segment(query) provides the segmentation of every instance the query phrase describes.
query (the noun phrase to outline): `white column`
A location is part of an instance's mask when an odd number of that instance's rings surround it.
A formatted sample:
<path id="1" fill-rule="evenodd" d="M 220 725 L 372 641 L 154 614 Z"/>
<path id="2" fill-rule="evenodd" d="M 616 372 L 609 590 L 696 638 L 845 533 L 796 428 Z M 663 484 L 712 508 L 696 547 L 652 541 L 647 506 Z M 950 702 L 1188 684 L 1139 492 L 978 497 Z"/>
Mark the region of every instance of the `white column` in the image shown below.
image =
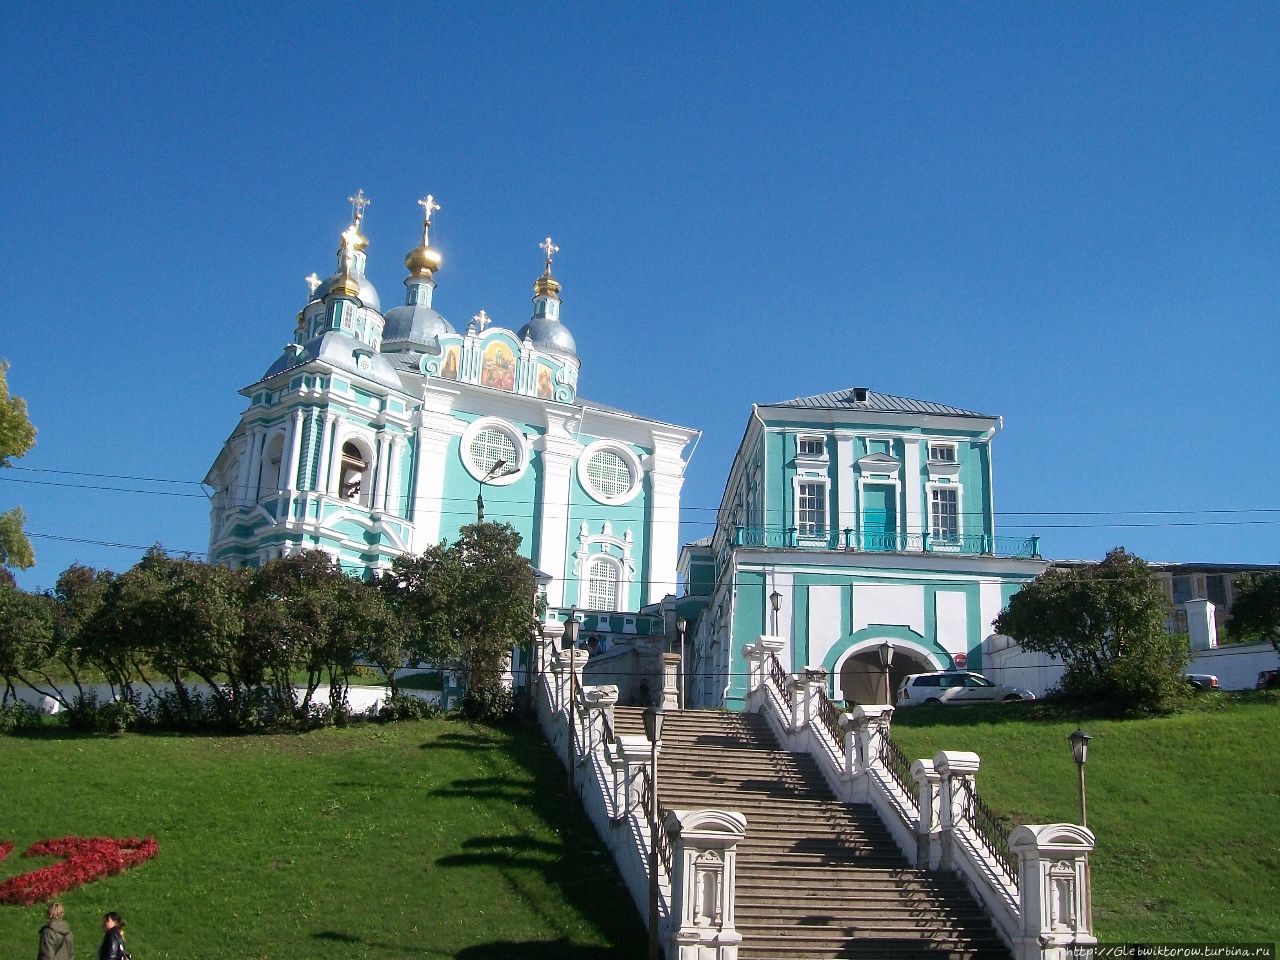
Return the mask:
<path id="1" fill-rule="evenodd" d="M 417 428 L 417 445 L 411 516 L 414 522 L 413 546 L 414 552 L 421 552 L 440 539 L 446 459 L 451 433 L 441 431 L 444 424 L 427 424 Z"/>
<path id="2" fill-rule="evenodd" d="M 242 437 L 240 454 L 234 488 L 232 492 L 231 501 L 238 506 L 248 503 L 248 481 L 250 470 L 250 464 L 256 431 L 250 427 Z"/>
<path id="3" fill-rule="evenodd" d="M 248 476 L 244 494 L 246 504 L 252 504 L 257 502 L 260 476 L 262 449 L 266 437 L 265 429 L 260 426 L 256 426 L 252 435 L 252 442 Z"/>
<path id="4" fill-rule="evenodd" d="M 326 492 L 333 496 L 342 496 L 339 488 L 341 464 L 341 451 L 338 441 L 339 436 L 338 415 L 329 413 L 326 418 L 326 444 L 329 454 L 329 460 L 327 466 Z"/>
<path id="5" fill-rule="evenodd" d="M 904 442 L 904 475 L 901 480 L 905 499 L 905 515 L 906 525 L 903 532 L 907 534 L 919 534 L 924 532 L 922 504 L 923 481 L 921 477 L 921 446 L 928 441 L 906 438 Z"/>
<path id="6" fill-rule="evenodd" d="M 549 605 L 555 607 L 564 606 L 567 563 L 568 526 L 570 522 L 570 482 L 573 463 L 582 446 L 568 431 L 568 418 L 549 410 L 547 414 L 547 433 L 540 441 L 544 479 L 541 503 L 537 505 L 540 544 L 537 565 L 539 569 L 552 575 L 553 579 L 548 586 L 547 599 Z"/>
<path id="7" fill-rule="evenodd" d="M 285 480 L 284 489 L 289 492 L 296 492 L 298 488 L 297 476 L 300 463 L 303 413 L 302 409 L 295 409 L 291 417 L 290 432 L 290 443 L 287 473 L 281 477 Z"/>
<path id="8" fill-rule="evenodd" d="M 389 467 L 389 452 L 390 448 L 389 437 L 382 431 L 377 436 L 377 462 L 375 470 L 376 481 L 369 499 L 370 509 L 377 512 L 383 512 L 385 508 L 387 482 Z"/>
<path id="9" fill-rule="evenodd" d="M 325 495 L 330 492 L 331 488 L 329 469 L 332 457 L 331 428 L 337 416 L 332 413 L 325 413 L 320 423 L 317 432 L 317 441 L 319 445 L 318 464 L 316 479 L 316 491 Z"/>
<path id="10" fill-rule="evenodd" d="M 1018 860 L 1021 929 L 1013 944 L 1015 960 L 1067 960 L 1071 957 L 1087 954 L 1088 950 L 1077 953 L 1077 948 L 1097 944 L 1093 929 L 1091 883 L 1088 857 L 1095 845 L 1094 835 L 1087 829 L 1073 824 L 1019 825 L 1010 835 L 1010 849 Z"/>
<path id="11" fill-rule="evenodd" d="M 742 937 L 735 928 L 736 847 L 745 837 L 748 825 L 745 816 L 739 812 L 714 809 L 668 810 L 661 828 L 673 839 L 671 915 L 668 920 L 669 940 L 666 955 L 674 960 L 736 960 Z"/>
<path id="12" fill-rule="evenodd" d="M 402 516 L 399 501 L 400 473 L 400 465 L 402 454 L 402 441 L 399 436 L 393 435 L 389 439 L 388 450 L 389 461 L 387 471 L 386 491 L 384 499 L 384 511 L 395 516 Z"/>
<path id="13" fill-rule="evenodd" d="M 676 593 L 676 569 L 679 552 L 679 509 L 685 462 L 682 456 L 684 447 L 689 439 L 684 435 L 655 432 L 653 434 L 654 452 L 651 459 L 652 503 L 648 528 L 649 552 L 649 569 L 642 572 L 642 577 L 646 582 L 642 594 L 644 603 L 658 602 L 666 595 Z"/>
<path id="14" fill-rule="evenodd" d="M 836 465 L 837 487 L 837 525 L 840 530 L 857 528 L 855 512 L 854 492 L 856 483 L 854 468 L 853 441 L 852 436 L 837 436 L 837 461 Z M 844 545 L 843 532 L 839 544 Z"/>

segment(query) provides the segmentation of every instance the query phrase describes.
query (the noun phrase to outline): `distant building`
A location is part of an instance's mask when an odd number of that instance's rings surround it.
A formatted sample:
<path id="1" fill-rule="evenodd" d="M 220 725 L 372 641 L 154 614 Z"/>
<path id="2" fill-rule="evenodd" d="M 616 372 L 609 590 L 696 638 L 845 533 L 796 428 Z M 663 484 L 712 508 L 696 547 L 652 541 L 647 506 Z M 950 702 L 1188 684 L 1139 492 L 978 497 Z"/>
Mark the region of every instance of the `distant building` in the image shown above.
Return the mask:
<path id="1" fill-rule="evenodd" d="M 1037 537 L 997 537 L 994 519 L 991 442 L 1001 425 L 1000 418 L 945 405 L 856 388 L 755 407 L 729 473 L 713 536 L 684 546 L 679 567 L 688 594 L 682 609 L 695 618 L 687 667 L 693 704 L 741 707 L 747 686 L 742 647 L 764 632 L 784 638 L 783 667 L 792 672 L 811 666 L 828 670 L 831 696 L 858 702 L 885 701 L 881 648 L 892 651 L 890 686 L 907 673 L 982 666 L 982 646 L 993 620 L 1017 590 L 1044 569 Z"/>
<path id="2" fill-rule="evenodd" d="M 462 526 L 477 520 L 477 495 L 484 494 L 486 519 L 512 524 L 534 566 L 549 575 L 548 604 L 599 611 L 634 611 L 674 590 L 680 497 L 689 444 L 697 432 L 587 400 L 578 394 L 580 362 L 574 337 L 561 320 L 561 284 L 551 273 L 555 244 L 543 242 L 545 268 L 534 284 L 531 316 L 519 327 L 492 321 L 483 309 L 458 328 L 433 306 L 441 256 L 428 242 L 434 199 L 425 197 L 422 242 L 406 255 L 405 302 L 383 313 L 378 293 L 366 275 L 365 197 L 353 197 L 353 223 L 341 236 L 336 271 L 324 281 L 312 274 L 310 296 L 297 318 L 293 339 L 261 378 L 240 391 L 249 403 L 205 478 L 213 488 L 209 557 L 212 562 L 249 567 L 304 549 L 322 549 L 362 576 L 389 567 L 393 558 L 457 536 Z"/>

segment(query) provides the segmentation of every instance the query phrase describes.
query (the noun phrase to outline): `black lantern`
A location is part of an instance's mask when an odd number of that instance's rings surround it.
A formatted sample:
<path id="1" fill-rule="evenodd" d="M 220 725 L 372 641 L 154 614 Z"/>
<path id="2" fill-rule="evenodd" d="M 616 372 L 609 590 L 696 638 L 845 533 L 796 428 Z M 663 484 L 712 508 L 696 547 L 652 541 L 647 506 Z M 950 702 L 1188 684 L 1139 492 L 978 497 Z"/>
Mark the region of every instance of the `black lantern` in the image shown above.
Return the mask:
<path id="1" fill-rule="evenodd" d="M 643 713 L 645 736 L 652 745 L 662 740 L 662 733 L 665 717 L 665 711 L 660 707 L 649 706 Z"/>
<path id="2" fill-rule="evenodd" d="M 1074 760 L 1078 769 L 1078 780 L 1080 804 L 1081 826 L 1087 827 L 1085 772 L 1085 766 L 1088 755 L 1088 744 L 1092 738 L 1079 728 L 1067 737 L 1071 746 Z"/>
<path id="3" fill-rule="evenodd" d="M 687 706 L 685 643 L 688 623 L 685 617 L 677 617 L 675 624 L 679 639 L 679 649 L 680 659 L 678 691 L 679 695 L 678 707 L 684 710 Z"/>
<path id="4" fill-rule="evenodd" d="M 483 492 L 484 484 L 498 476 L 498 471 L 507 465 L 505 459 L 498 459 L 481 479 L 479 482 L 479 492 L 477 498 L 477 523 L 484 523 L 484 509 Z"/>
<path id="5" fill-rule="evenodd" d="M 778 620 L 782 599 L 782 594 L 775 588 L 769 596 L 769 599 L 772 610 L 772 635 L 778 636 Z"/>

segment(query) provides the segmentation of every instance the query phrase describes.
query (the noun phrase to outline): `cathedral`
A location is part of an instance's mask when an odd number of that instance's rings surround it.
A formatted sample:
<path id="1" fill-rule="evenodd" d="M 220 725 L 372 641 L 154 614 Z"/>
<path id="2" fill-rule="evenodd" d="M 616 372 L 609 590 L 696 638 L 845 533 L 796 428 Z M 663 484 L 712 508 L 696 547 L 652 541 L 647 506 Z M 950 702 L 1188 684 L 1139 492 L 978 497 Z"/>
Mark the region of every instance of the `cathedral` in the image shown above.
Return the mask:
<path id="1" fill-rule="evenodd" d="M 510 524 L 520 533 L 524 552 L 544 577 L 548 606 L 604 612 L 637 610 L 675 592 L 680 498 L 685 469 L 698 432 L 590 401 L 579 395 L 580 360 L 572 332 L 562 321 L 561 285 L 551 271 L 557 247 L 549 237 L 541 244 L 544 269 L 534 282 L 531 315 L 518 329 L 494 321 L 482 310 L 464 324 L 451 323 L 434 305 L 442 256 L 429 242 L 433 215 L 441 208 L 430 195 L 419 202 L 424 211 L 421 242 L 405 255 L 404 303 L 383 312 L 379 294 L 366 275 L 365 195 L 352 196 L 352 221 L 340 237 L 336 269 L 327 279 L 308 277 L 311 290 L 288 345 L 260 378 L 241 390 L 248 404 L 205 479 L 213 489 L 209 560 L 249 568 L 303 549 L 323 549 L 351 572 L 366 576 L 389 567 L 394 557 L 458 538 L 460 528 L 481 518 Z"/>

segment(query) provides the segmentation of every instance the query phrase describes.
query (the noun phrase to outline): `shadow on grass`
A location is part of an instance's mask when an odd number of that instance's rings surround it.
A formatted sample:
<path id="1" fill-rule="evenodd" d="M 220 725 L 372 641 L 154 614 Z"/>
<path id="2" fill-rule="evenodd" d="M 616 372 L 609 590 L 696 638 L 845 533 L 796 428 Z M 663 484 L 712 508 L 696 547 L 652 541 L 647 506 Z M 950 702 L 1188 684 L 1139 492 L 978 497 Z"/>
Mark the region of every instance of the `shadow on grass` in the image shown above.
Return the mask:
<path id="1" fill-rule="evenodd" d="M 415 957 L 428 958 L 446 958 L 454 955 L 446 951 L 435 950 L 421 945 L 408 945 L 368 939 L 354 936 L 337 931 L 326 931 L 311 934 L 311 938 L 318 941 L 343 944 L 354 947 L 363 947 L 386 952 L 397 958 Z"/>
<path id="2" fill-rule="evenodd" d="M 432 796 L 488 800 L 499 807 L 505 804 L 519 813 L 494 822 L 501 832 L 464 838 L 462 852 L 438 858 L 434 865 L 444 870 L 486 869 L 499 872 L 512 891 L 554 931 L 582 929 L 582 937 L 567 932 L 555 940 L 506 941 L 478 944 L 457 951 L 454 956 L 473 960 L 521 958 L 566 958 L 570 960 L 607 957 L 625 960 L 646 956 L 647 935 L 614 863 L 583 812 L 579 800 L 567 796 L 564 768 L 536 725 L 516 724 L 500 728 L 475 728 L 470 732 L 446 732 L 422 747 L 436 750 L 487 751 L 503 754 L 517 768 L 508 774 L 453 778 L 430 792 Z M 557 903 L 571 905 L 567 917 Z M 549 888 L 556 896 L 545 896 Z"/>

